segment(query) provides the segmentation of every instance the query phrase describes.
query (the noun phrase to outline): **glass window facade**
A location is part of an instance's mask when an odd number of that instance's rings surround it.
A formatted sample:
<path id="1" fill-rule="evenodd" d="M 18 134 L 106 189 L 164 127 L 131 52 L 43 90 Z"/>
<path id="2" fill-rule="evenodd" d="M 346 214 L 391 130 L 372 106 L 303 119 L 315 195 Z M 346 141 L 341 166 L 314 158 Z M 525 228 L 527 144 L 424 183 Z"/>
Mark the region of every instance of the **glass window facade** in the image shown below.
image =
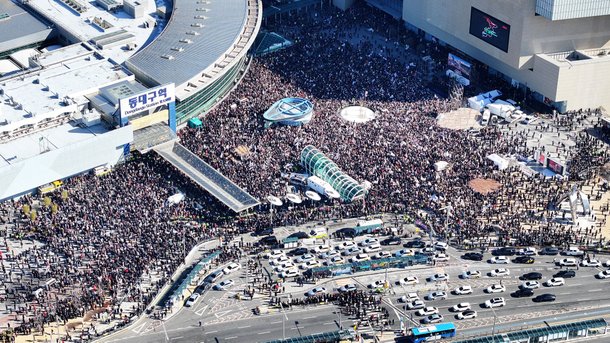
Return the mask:
<path id="1" fill-rule="evenodd" d="M 301 162 L 310 175 L 314 175 L 329 183 L 340 195 L 343 200 L 350 202 L 364 197 L 367 191 L 355 180 L 346 174 L 342 172 L 336 164 L 320 151 L 312 145 L 308 145 L 301 151 Z"/>
<path id="2" fill-rule="evenodd" d="M 536 0 L 536 13 L 551 20 L 560 20 L 582 18 L 607 15 L 610 15 L 610 2 L 607 0 Z"/>

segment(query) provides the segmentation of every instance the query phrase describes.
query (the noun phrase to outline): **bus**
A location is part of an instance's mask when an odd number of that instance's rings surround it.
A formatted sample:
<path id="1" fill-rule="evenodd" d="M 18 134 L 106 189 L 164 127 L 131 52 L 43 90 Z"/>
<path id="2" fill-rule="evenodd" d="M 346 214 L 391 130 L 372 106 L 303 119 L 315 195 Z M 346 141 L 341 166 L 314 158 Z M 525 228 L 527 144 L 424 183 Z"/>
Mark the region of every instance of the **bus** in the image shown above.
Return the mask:
<path id="1" fill-rule="evenodd" d="M 413 343 L 430 342 L 438 340 L 447 338 L 454 337 L 456 333 L 456 329 L 454 323 L 439 323 L 439 324 L 428 326 L 415 328 L 411 328 L 408 342 Z"/>

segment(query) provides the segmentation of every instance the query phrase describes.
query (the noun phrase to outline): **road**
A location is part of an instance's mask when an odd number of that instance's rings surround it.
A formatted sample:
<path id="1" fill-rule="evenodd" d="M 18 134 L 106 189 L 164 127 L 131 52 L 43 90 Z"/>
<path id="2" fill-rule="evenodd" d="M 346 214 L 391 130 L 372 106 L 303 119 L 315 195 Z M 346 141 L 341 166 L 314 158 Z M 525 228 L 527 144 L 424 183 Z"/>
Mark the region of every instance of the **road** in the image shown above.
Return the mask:
<path id="1" fill-rule="evenodd" d="M 554 263 L 555 256 L 535 256 L 536 262 L 530 265 L 513 263 L 498 265 L 486 263 L 491 253 L 486 253 L 484 261 L 476 262 L 461 259 L 462 252 L 449 248 L 447 252 L 451 259 L 447 263 L 396 270 L 372 272 L 322 280 L 317 283 L 330 291 L 348 283 L 355 283 L 362 289 L 374 281 L 387 279 L 392 286 L 383 296 L 384 305 L 390 312 L 390 319 L 394 319 L 392 330 L 399 331 L 401 318 L 406 321 L 408 328 L 419 324 L 421 318 L 406 310 L 398 298 L 406 293 L 417 292 L 421 299 L 432 290 L 444 290 L 448 292 L 462 285 L 469 285 L 474 289 L 472 294 L 459 296 L 450 294 L 446 300 L 425 301 L 426 306 L 436 306 L 446 321 L 455 322 L 460 337 L 488 335 L 492 332 L 512 331 L 556 322 L 585 320 L 594 317 L 610 316 L 610 294 L 607 290 L 610 281 L 597 279 L 593 276 L 605 268 L 579 267 L 574 278 L 568 278 L 565 285 L 557 287 L 540 287 L 534 294 L 553 293 L 558 299 L 551 303 L 534 303 L 531 298 L 514 298 L 509 295 L 521 284 L 520 275 L 533 271 L 543 273 L 542 283 L 561 269 Z M 253 277 L 244 268 L 224 278 L 232 278 L 236 284 L 226 291 L 206 291 L 191 308 L 183 308 L 162 325 L 160 321 L 146 320 L 104 340 L 104 342 L 240 342 L 245 341 L 258 342 L 339 330 L 338 307 L 332 304 L 300 306 L 285 311 L 286 315 L 275 310 L 259 315 L 253 314 L 252 309 L 258 306 L 265 307 L 270 296 L 258 294 L 251 300 L 239 300 L 235 297 Z M 458 321 L 449 310 L 452 305 L 467 301 L 478 314 L 476 319 Z M 292 282 L 287 282 L 284 296 L 303 297 L 303 293 L 316 286 L 310 283 L 301 288 Z M 506 306 L 493 310 L 480 307 L 487 299 L 500 296 L 505 298 Z M 488 294 L 483 291 L 488 285 L 500 283 L 507 288 L 504 293 Z M 450 277 L 448 282 L 427 282 L 426 278 L 435 273 L 447 273 Z M 419 284 L 407 286 L 396 285 L 396 281 L 407 276 L 417 276 Z M 500 267 L 508 268 L 511 276 L 501 277 L 490 277 L 487 272 Z M 479 270 L 483 276 L 478 279 L 463 279 L 458 277 L 466 270 Z M 341 320 L 344 328 L 352 327 L 359 322 L 359 318 L 342 316 Z M 280 230 L 283 237 L 298 229 L 293 228 Z M 382 248 L 387 251 L 402 250 L 402 245 Z M 388 327 L 384 337 L 394 337 Z M 361 326 L 358 331 L 373 332 Z M 363 236 L 355 239 L 359 242 L 367 238 Z M 239 261 L 245 266 L 246 259 Z"/>

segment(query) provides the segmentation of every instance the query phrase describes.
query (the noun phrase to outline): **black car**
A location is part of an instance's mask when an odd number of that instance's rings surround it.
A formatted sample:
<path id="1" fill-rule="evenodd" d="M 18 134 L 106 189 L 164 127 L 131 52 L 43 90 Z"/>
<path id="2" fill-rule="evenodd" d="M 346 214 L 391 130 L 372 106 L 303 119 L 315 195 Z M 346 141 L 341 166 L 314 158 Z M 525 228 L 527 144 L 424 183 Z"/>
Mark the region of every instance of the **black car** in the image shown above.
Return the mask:
<path id="1" fill-rule="evenodd" d="M 396 236 L 392 236 L 381 241 L 381 245 L 399 245 L 401 242 L 401 238 Z"/>
<path id="2" fill-rule="evenodd" d="M 484 255 L 480 253 L 473 252 L 469 252 L 461 256 L 462 259 L 477 261 L 482 261 L 484 257 Z"/>
<path id="3" fill-rule="evenodd" d="M 415 241 L 410 241 L 403 244 L 404 247 L 409 248 L 423 248 L 427 245 L 426 244 L 424 241 L 418 240 L 413 240 Z"/>
<path id="4" fill-rule="evenodd" d="M 554 294 L 550 294 L 546 293 L 548 294 L 543 294 L 539 295 L 532 299 L 535 302 L 551 302 L 556 300 L 556 296 Z"/>
<path id="5" fill-rule="evenodd" d="M 524 297 L 530 297 L 534 295 L 534 291 L 532 289 L 527 288 L 523 288 L 519 289 L 510 295 L 517 298 Z"/>
<path id="6" fill-rule="evenodd" d="M 492 255 L 495 256 L 512 256 L 516 254 L 516 249 L 512 247 L 501 247 L 503 248 L 499 248 L 492 251 Z"/>
<path id="7" fill-rule="evenodd" d="M 536 261 L 535 260 L 533 257 L 529 256 L 519 256 L 514 259 L 513 260 L 514 263 L 519 263 L 532 264 Z"/>
<path id="8" fill-rule="evenodd" d="M 306 248 L 297 248 L 292 250 L 287 253 L 288 256 L 300 256 L 305 254 L 309 252 L 310 251 Z"/>
<path id="9" fill-rule="evenodd" d="M 273 232 L 273 228 L 265 228 L 267 229 L 258 230 L 253 232 L 252 235 L 255 236 L 262 236 L 273 235 L 274 231 Z"/>
<path id="10" fill-rule="evenodd" d="M 352 238 L 356 236 L 357 236 L 357 231 L 353 228 L 341 228 L 335 232 L 335 236 L 352 237 Z"/>
<path id="11" fill-rule="evenodd" d="M 302 232 L 296 232 L 288 236 L 287 238 L 293 238 L 304 239 L 309 238 L 309 235 L 307 233 L 300 231 Z"/>
<path id="12" fill-rule="evenodd" d="M 557 247 L 544 247 L 537 253 L 540 255 L 558 255 L 560 251 L 559 250 Z"/>
<path id="13" fill-rule="evenodd" d="M 268 236 L 264 237 L 259 240 L 259 244 L 270 246 L 273 246 L 279 244 L 278 240 L 277 239 L 275 236 Z"/>
<path id="14" fill-rule="evenodd" d="M 562 270 L 553 275 L 553 277 L 571 278 L 575 277 L 576 274 L 574 270 Z"/>
<path id="15" fill-rule="evenodd" d="M 519 278 L 522 280 L 538 280 L 542 279 L 542 274 L 538 272 L 531 272 L 524 274 Z"/>

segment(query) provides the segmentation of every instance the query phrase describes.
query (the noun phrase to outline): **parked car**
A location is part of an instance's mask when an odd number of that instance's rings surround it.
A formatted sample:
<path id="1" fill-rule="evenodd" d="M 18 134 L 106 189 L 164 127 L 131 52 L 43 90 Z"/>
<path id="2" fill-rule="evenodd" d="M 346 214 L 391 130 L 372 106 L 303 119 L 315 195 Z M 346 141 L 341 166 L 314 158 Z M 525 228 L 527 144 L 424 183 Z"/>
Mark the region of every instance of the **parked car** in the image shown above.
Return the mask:
<path id="1" fill-rule="evenodd" d="M 381 246 L 379 243 L 375 243 L 368 246 L 364 247 L 364 251 L 365 253 L 369 253 L 380 252 L 381 250 Z"/>
<path id="2" fill-rule="evenodd" d="M 439 262 L 445 262 L 449 261 L 449 256 L 447 254 L 441 253 L 437 253 L 433 258 L 434 261 Z"/>
<path id="3" fill-rule="evenodd" d="M 562 259 L 557 263 L 561 266 L 572 267 L 576 267 L 577 265 L 577 261 L 573 258 L 565 258 L 563 259 Z"/>
<path id="4" fill-rule="evenodd" d="M 419 281 L 417 277 L 413 276 L 408 276 L 398 280 L 396 283 L 398 285 L 414 285 L 419 283 Z"/>
<path id="5" fill-rule="evenodd" d="M 490 272 L 490 276 L 495 277 L 501 276 L 500 277 L 511 275 L 510 274 L 510 270 L 509 270 L 505 268 L 497 268 L 499 269 L 495 269 Z"/>
<path id="6" fill-rule="evenodd" d="M 408 293 L 407 294 L 402 296 L 398 299 L 399 301 L 400 302 L 407 303 L 411 302 L 415 300 L 419 300 L 419 297 L 417 293 L 413 293 Z"/>
<path id="7" fill-rule="evenodd" d="M 252 234 L 252 236 L 262 236 L 273 235 L 274 231 L 273 232 L 273 228 L 263 228 L 265 229 L 255 230 Z"/>
<path id="8" fill-rule="evenodd" d="M 447 293 L 443 291 L 433 291 L 426 295 L 425 298 L 427 300 L 443 300 L 447 298 Z"/>
<path id="9" fill-rule="evenodd" d="M 360 253 L 350 258 L 349 260 L 351 263 L 368 261 L 370 260 L 370 256 L 368 254 L 364 253 Z"/>
<path id="10" fill-rule="evenodd" d="M 524 297 L 529 297 L 534 295 L 534 291 L 533 289 L 525 288 L 520 288 L 510 295 L 517 298 Z"/>
<path id="11" fill-rule="evenodd" d="M 449 279 L 449 275 L 445 273 L 438 273 L 428 277 L 428 281 L 448 281 Z"/>
<path id="12" fill-rule="evenodd" d="M 462 259 L 477 261 L 482 261 L 484 256 L 483 254 L 474 252 L 469 252 L 461 256 Z"/>
<path id="13" fill-rule="evenodd" d="M 279 273 L 279 277 L 283 278 L 294 277 L 299 276 L 300 274 L 299 270 L 295 267 L 293 267 Z"/>
<path id="14" fill-rule="evenodd" d="M 519 287 L 522 289 L 529 289 L 534 290 L 532 289 L 537 289 L 541 286 L 540 285 L 538 281 L 524 281 Z"/>
<path id="15" fill-rule="evenodd" d="M 548 247 L 544 247 L 537 253 L 540 255 L 558 255 L 560 251 L 559 250 L 557 247 L 549 246 Z"/>
<path id="16" fill-rule="evenodd" d="M 499 248 L 492 250 L 492 255 L 495 256 L 512 256 L 516 254 L 516 249 L 512 247 L 501 247 L 503 248 Z"/>
<path id="17" fill-rule="evenodd" d="M 441 314 L 437 313 L 433 314 L 432 314 L 424 318 L 422 321 L 425 324 L 434 324 L 443 321 L 443 317 Z"/>
<path id="18" fill-rule="evenodd" d="M 491 258 L 487 261 L 491 264 L 508 264 L 510 260 L 509 260 L 507 256 L 495 256 Z"/>
<path id="19" fill-rule="evenodd" d="M 359 254 L 363 252 L 362 248 L 355 246 L 354 246 L 347 249 L 343 250 L 341 254 L 344 256 L 347 256 Z"/>
<path id="20" fill-rule="evenodd" d="M 583 256 L 584 254 L 584 252 L 578 248 L 576 247 L 569 247 L 569 248 L 563 251 L 562 253 L 563 255 L 572 256 Z"/>
<path id="21" fill-rule="evenodd" d="M 576 276 L 576 272 L 573 270 L 560 270 L 560 271 L 554 274 L 553 277 L 572 278 Z"/>
<path id="22" fill-rule="evenodd" d="M 401 238 L 396 236 L 392 236 L 381 241 L 381 245 L 397 245 L 401 244 Z"/>
<path id="23" fill-rule="evenodd" d="M 231 263 L 223 269 L 223 273 L 226 275 L 228 275 L 235 271 L 241 269 L 241 265 L 234 262 Z"/>
<path id="24" fill-rule="evenodd" d="M 563 278 L 559 277 L 555 278 L 555 277 L 550 279 L 545 282 L 545 286 L 550 287 L 554 287 L 561 286 L 565 284 L 565 280 Z"/>
<path id="25" fill-rule="evenodd" d="M 466 310 L 456 315 L 456 318 L 460 320 L 469 319 L 473 319 L 477 317 L 477 312 L 473 310 Z"/>
<path id="26" fill-rule="evenodd" d="M 373 259 L 379 259 L 388 258 L 392 256 L 390 252 L 385 251 L 381 251 L 372 256 Z"/>
<path id="27" fill-rule="evenodd" d="M 191 307 L 196 301 L 200 296 L 200 294 L 196 292 L 189 297 L 185 304 L 185 307 Z"/>
<path id="28" fill-rule="evenodd" d="M 480 278 L 482 274 L 481 273 L 480 271 L 476 270 L 471 270 L 473 271 L 467 270 L 469 271 L 464 271 L 461 275 L 462 278 L 465 279 L 471 279 Z"/>
<path id="29" fill-rule="evenodd" d="M 403 243 L 403 247 L 410 248 L 423 248 L 427 245 L 426 244 L 424 241 L 420 240 L 412 240 L 414 241 L 409 241 L 404 244 Z"/>
<path id="30" fill-rule="evenodd" d="M 379 244 L 379 239 L 375 238 L 367 238 L 359 243 L 358 245 L 362 247 L 366 247 L 371 245 L 374 244 Z"/>
<path id="31" fill-rule="evenodd" d="M 532 299 L 535 302 L 551 302 L 556 300 L 556 296 L 553 294 L 541 294 Z"/>
<path id="32" fill-rule="evenodd" d="M 310 251 L 306 248 L 302 247 L 298 248 L 296 248 L 292 250 L 291 250 L 286 254 L 289 256 L 299 256 L 307 254 Z"/>
<path id="33" fill-rule="evenodd" d="M 486 294 L 487 293 L 499 293 L 504 292 L 506 291 L 506 287 L 504 285 L 498 284 L 493 284 L 489 286 L 485 289 Z"/>
<path id="34" fill-rule="evenodd" d="M 347 284 L 342 286 L 337 290 L 341 293 L 343 293 L 355 291 L 359 288 L 358 287 L 356 284 Z"/>
<path id="35" fill-rule="evenodd" d="M 584 259 L 580 264 L 581 266 L 586 267 L 601 267 L 602 265 L 600 261 L 595 259 Z"/>
<path id="36" fill-rule="evenodd" d="M 471 294 L 473 291 L 471 286 L 469 285 L 463 285 L 454 289 L 453 293 L 456 295 L 464 295 Z"/>
<path id="37" fill-rule="evenodd" d="M 599 279 L 605 279 L 610 278 L 610 270 L 605 270 L 600 272 L 595 276 Z"/>
<path id="38" fill-rule="evenodd" d="M 459 303 L 449 308 L 449 311 L 454 312 L 461 312 L 472 309 L 470 303 L 466 302 L 462 303 Z"/>
<path id="39" fill-rule="evenodd" d="M 519 278 L 522 280 L 538 280 L 542 279 L 542 274 L 538 272 L 531 272 L 524 274 Z"/>
<path id="40" fill-rule="evenodd" d="M 439 312 L 437 308 L 435 307 L 425 307 L 415 312 L 415 315 L 420 316 L 425 316 L 437 313 Z"/>
<path id="41" fill-rule="evenodd" d="M 230 287 L 234 284 L 234 281 L 230 279 L 229 280 L 225 280 L 217 284 L 212 288 L 215 290 L 224 290 Z"/>
<path id="42" fill-rule="evenodd" d="M 315 260 L 315 256 L 311 254 L 307 253 L 307 254 L 302 255 L 295 259 L 294 262 L 299 264 L 302 263 L 310 261 Z"/>
<path id="43" fill-rule="evenodd" d="M 515 263 L 532 264 L 536 261 L 535 260 L 533 257 L 529 256 L 517 256 L 513 261 Z"/>
<path id="44" fill-rule="evenodd" d="M 422 309 L 425 307 L 425 303 L 421 300 L 415 300 L 406 304 L 407 309 L 410 310 Z"/>
<path id="45" fill-rule="evenodd" d="M 493 298 L 484 302 L 484 307 L 490 308 L 501 307 L 506 305 L 506 303 L 503 297 L 496 297 L 498 298 Z"/>
<path id="46" fill-rule="evenodd" d="M 518 255 L 527 256 L 531 256 L 536 255 L 537 251 L 534 247 L 527 247 L 525 248 L 520 249 L 515 253 Z"/>
<path id="47" fill-rule="evenodd" d="M 305 239 L 309 238 L 309 234 L 305 232 L 301 231 L 300 232 L 296 232 L 289 235 L 287 238 L 292 238 Z"/>
<path id="48" fill-rule="evenodd" d="M 275 246 L 279 244 L 279 243 L 276 237 L 274 236 L 268 236 L 261 238 L 258 242 L 258 244 L 262 245 L 271 246 Z"/>
<path id="49" fill-rule="evenodd" d="M 323 287 L 316 287 L 303 294 L 307 297 L 309 297 L 324 293 L 326 293 L 326 289 Z"/>
<path id="50" fill-rule="evenodd" d="M 414 256 L 415 252 L 411 249 L 400 249 L 402 250 L 395 251 L 393 255 L 396 257 L 409 256 Z"/>

